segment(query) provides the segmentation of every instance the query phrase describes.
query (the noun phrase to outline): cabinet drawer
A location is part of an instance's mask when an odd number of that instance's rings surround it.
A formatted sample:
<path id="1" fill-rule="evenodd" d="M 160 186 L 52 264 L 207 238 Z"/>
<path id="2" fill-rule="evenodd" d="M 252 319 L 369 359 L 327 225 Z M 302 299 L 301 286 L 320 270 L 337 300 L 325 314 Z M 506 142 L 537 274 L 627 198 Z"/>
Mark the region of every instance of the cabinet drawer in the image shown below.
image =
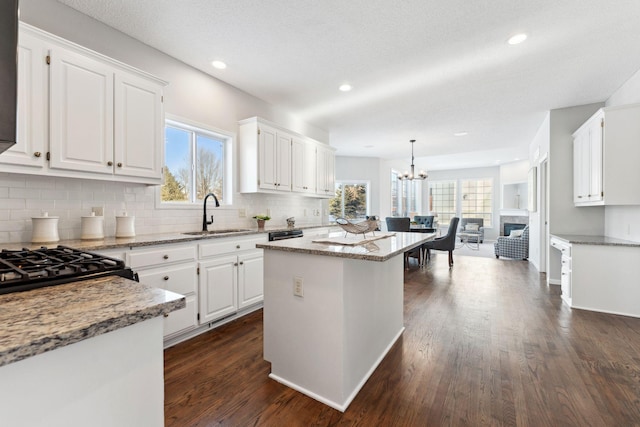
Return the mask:
<path id="1" fill-rule="evenodd" d="M 560 251 L 561 251 L 562 255 L 565 256 L 570 257 L 571 255 L 571 244 L 552 237 L 550 240 L 550 245 Z"/>
<path id="2" fill-rule="evenodd" d="M 138 271 L 139 278 L 140 282 L 155 287 L 160 288 L 181 294 L 195 293 L 197 286 L 197 277 L 195 262 L 184 265 L 180 265 L 169 267 L 158 268 L 144 271 Z"/>
<path id="3" fill-rule="evenodd" d="M 199 243 L 199 254 L 200 258 L 208 257 L 248 250 L 255 249 L 255 245 L 258 243 L 264 243 L 268 241 L 267 235 L 252 236 L 248 238 L 225 238 L 215 242 L 207 243 Z"/>
<path id="4" fill-rule="evenodd" d="M 164 330 L 163 334 L 165 337 L 195 327 L 197 323 L 197 302 L 195 294 L 186 298 L 186 304 L 185 308 L 171 312 L 164 319 Z"/>
<path id="5" fill-rule="evenodd" d="M 195 260 L 195 247 L 166 247 L 164 248 L 151 250 L 147 250 L 136 252 L 135 250 L 127 254 L 128 256 L 127 265 L 134 269 L 139 268 L 158 266 L 177 262 L 181 262 Z"/>

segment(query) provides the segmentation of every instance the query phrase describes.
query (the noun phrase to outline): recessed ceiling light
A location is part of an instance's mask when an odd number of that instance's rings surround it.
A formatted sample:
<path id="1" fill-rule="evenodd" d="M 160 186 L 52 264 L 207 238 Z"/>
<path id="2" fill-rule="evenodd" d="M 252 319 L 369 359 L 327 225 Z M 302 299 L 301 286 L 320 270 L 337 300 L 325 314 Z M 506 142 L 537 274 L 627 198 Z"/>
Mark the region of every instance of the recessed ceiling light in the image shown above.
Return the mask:
<path id="1" fill-rule="evenodd" d="M 342 84 L 339 88 L 340 91 L 347 92 L 352 90 L 352 86 L 349 84 Z"/>
<path id="2" fill-rule="evenodd" d="M 218 60 L 215 60 L 211 62 L 211 64 L 212 66 L 217 69 L 224 69 L 227 67 L 226 63 L 223 62 Z"/>
<path id="3" fill-rule="evenodd" d="M 518 34 L 514 35 L 508 39 L 508 44 L 512 45 L 516 45 L 521 43 L 525 41 L 527 38 L 527 34 L 523 33 Z"/>
<path id="4" fill-rule="evenodd" d="M 373 145 L 365 145 L 364 148 L 372 148 L 375 146 Z"/>
<path id="5" fill-rule="evenodd" d="M 453 135 L 457 137 L 459 137 L 468 135 L 468 132 L 464 131 L 459 131 L 461 132 L 455 132 Z"/>

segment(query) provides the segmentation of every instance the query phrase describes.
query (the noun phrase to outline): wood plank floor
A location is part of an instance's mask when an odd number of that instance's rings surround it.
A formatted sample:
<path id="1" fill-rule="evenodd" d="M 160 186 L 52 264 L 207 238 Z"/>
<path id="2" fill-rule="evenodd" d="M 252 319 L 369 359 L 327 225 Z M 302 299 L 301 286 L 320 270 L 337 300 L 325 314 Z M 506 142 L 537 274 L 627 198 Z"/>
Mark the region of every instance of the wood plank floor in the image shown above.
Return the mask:
<path id="1" fill-rule="evenodd" d="M 446 253 L 437 253 L 427 269 L 411 268 L 405 273 L 405 331 L 344 414 L 267 378 L 271 367 L 262 358 L 262 310 L 165 351 L 165 426 L 476 426 L 485 425 L 528 426 L 640 426 L 640 319 L 568 309 L 561 303 L 558 287 L 549 288 L 528 262 L 456 256 L 453 270 L 448 270 Z"/>

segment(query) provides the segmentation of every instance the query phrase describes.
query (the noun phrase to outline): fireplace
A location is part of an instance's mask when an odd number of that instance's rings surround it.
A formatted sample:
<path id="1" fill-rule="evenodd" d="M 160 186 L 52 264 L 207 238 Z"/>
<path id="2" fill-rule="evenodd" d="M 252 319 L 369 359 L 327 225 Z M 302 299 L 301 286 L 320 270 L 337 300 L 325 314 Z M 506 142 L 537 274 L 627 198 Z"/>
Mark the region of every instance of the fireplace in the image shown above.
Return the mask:
<path id="1" fill-rule="evenodd" d="M 503 235 L 505 236 L 509 236 L 512 230 L 518 230 L 526 228 L 526 224 L 512 223 L 504 223 L 504 228 Z"/>

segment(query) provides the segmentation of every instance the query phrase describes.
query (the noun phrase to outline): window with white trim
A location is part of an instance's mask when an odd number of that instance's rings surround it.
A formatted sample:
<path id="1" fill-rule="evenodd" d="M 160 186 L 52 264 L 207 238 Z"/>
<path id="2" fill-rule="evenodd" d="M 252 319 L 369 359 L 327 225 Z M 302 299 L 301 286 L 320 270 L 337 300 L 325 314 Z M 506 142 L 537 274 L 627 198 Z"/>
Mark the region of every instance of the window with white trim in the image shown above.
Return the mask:
<path id="1" fill-rule="evenodd" d="M 230 135 L 183 122 L 167 119 L 165 125 L 165 161 L 163 183 L 160 190 L 160 199 L 162 204 L 182 205 L 200 203 L 208 193 L 214 193 L 221 204 L 231 204 L 231 198 L 231 149 L 232 139 Z"/>
<path id="2" fill-rule="evenodd" d="M 407 216 L 412 217 L 420 213 L 421 197 L 420 199 L 422 181 L 418 180 L 399 180 L 400 172 L 391 170 L 391 216 Z"/>
<path id="3" fill-rule="evenodd" d="M 482 218 L 487 225 L 492 224 L 493 214 L 493 179 L 488 178 L 484 179 L 473 179 L 461 180 L 461 192 L 462 196 L 461 207 L 461 218 Z"/>
<path id="4" fill-rule="evenodd" d="M 349 219 L 364 220 L 368 214 L 369 204 L 369 182 L 336 182 L 335 187 L 335 197 L 329 201 L 329 205 L 330 221 L 335 221 L 335 219 L 341 217 Z"/>
<path id="5" fill-rule="evenodd" d="M 457 215 L 456 184 L 456 180 L 444 180 L 442 181 L 429 181 L 429 196 L 428 207 L 430 215 L 437 215 L 438 225 L 448 225 L 451 219 Z"/>

